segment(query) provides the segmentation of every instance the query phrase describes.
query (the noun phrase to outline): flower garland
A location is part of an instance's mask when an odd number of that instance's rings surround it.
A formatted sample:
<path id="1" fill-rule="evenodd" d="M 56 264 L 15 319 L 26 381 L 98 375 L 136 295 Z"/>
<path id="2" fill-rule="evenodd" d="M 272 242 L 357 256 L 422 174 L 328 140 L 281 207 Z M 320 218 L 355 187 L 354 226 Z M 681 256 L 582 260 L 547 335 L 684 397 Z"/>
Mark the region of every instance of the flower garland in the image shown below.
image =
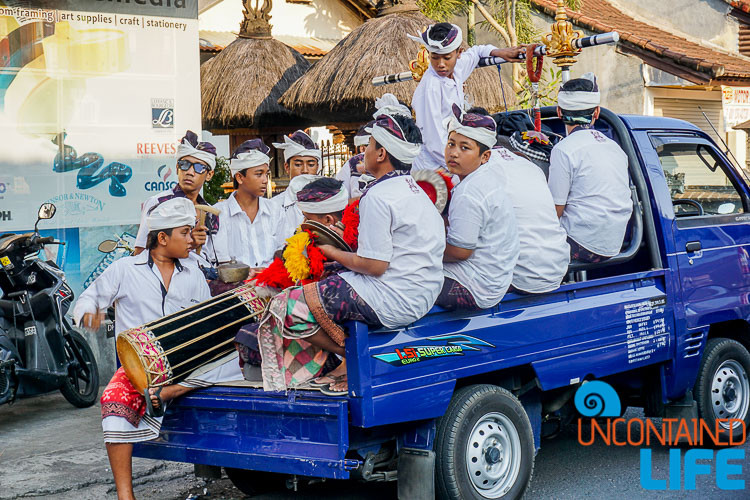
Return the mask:
<path id="1" fill-rule="evenodd" d="M 324 271 L 324 265 L 327 260 L 321 251 L 315 245 L 315 236 L 307 231 L 300 231 L 286 240 L 287 244 L 282 254 L 282 258 L 277 258 L 264 270 L 256 276 L 256 284 L 278 288 L 285 289 L 296 284 L 304 284 L 317 281 L 321 278 Z"/>
<path id="2" fill-rule="evenodd" d="M 342 223 L 344 227 L 343 239 L 352 249 L 356 250 L 358 246 L 358 240 L 360 216 L 359 213 L 359 198 L 349 204 L 345 209 L 342 216 Z"/>

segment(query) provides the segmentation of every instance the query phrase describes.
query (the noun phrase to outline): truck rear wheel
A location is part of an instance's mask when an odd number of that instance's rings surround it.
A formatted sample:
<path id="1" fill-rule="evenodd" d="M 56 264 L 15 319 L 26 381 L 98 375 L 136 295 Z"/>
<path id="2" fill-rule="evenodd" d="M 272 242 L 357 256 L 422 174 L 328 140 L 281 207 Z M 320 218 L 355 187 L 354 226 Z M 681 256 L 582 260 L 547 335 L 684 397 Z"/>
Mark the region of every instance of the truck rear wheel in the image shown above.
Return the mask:
<path id="1" fill-rule="evenodd" d="M 225 467 L 225 469 L 228 477 L 234 486 L 246 495 L 253 496 L 276 491 L 285 490 L 286 476 L 282 474 Z"/>
<path id="2" fill-rule="evenodd" d="M 438 498 L 445 500 L 462 499 L 516 499 L 522 496 L 531 479 L 534 459 L 534 443 L 531 424 L 523 406 L 515 396 L 504 388 L 491 385 L 474 385 L 460 389 L 455 393 L 444 416 L 438 420 L 435 446 L 436 456 L 436 490 Z"/>
<path id="3" fill-rule="evenodd" d="M 750 422 L 750 382 L 748 378 L 750 371 L 750 355 L 745 347 L 737 341 L 724 338 L 715 338 L 709 340 L 705 348 L 694 390 L 700 416 L 713 429 L 717 423 L 729 432 L 730 423 L 727 419 L 744 420 L 746 427 Z M 741 424 L 734 422 L 732 426 L 732 434 L 735 440 L 742 439 L 743 429 Z"/>

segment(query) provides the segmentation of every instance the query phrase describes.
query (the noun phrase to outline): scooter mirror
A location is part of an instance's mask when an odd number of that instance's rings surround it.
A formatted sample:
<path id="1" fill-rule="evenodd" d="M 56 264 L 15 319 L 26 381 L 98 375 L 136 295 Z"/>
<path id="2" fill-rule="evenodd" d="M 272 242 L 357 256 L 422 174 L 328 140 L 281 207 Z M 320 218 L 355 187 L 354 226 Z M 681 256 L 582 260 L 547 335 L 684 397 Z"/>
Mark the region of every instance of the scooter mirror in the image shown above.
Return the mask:
<path id="1" fill-rule="evenodd" d="M 40 206 L 38 213 L 38 217 L 40 220 L 53 218 L 53 217 L 56 212 L 56 206 L 52 203 L 45 203 Z"/>
<path id="2" fill-rule="evenodd" d="M 118 246 L 118 242 L 113 240 L 104 240 L 99 244 L 98 249 L 100 252 L 105 253 L 109 253 L 115 250 Z"/>

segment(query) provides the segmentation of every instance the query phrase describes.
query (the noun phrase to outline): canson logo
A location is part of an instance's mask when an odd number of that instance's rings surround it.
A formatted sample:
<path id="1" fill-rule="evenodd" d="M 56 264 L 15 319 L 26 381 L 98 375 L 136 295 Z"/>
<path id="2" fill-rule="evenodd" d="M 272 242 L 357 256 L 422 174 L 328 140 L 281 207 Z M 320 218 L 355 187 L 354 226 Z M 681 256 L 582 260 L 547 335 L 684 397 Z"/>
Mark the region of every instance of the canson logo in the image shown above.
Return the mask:
<path id="1" fill-rule="evenodd" d="M 161 179 L 158 181 L 148 181 L 143 184 L 146 191 L 157 191 L 157 192 L 169 190 L 175 187 L 177 184 L 177 180 L 169 180 L 173 173 L 171 168 L 166 165 L 162 165 L 157 170 L 157 176 Z"/>
<path id="2" fill-rule="evenodd" d="M 574 398 L 575 407 L 580 414 L 591 419 L 588 433 L 583 430 L 582 419 L 578 418 L 578 441 L 583 446 L 590 446 L 598 439 L 608 446 L 632 446 L 640 448 L 640 483 L 643 488 L 649 490 L 696 490 L 696 476 L 710 475 L 715 463 L 717 487 L 724 490 L 745 490 L 745 480 L 731 477 L 742 475 L 745 450 L 741 448 L 728 448 L 728 446 L 739 446 L 746 442 L 745 421 L 737 419 L 719 419 L 713 424 L 701 419 L 663 418 L 660 425 L 649 418 L 620 418 L 622 408 L 618 394 L 612 386 L 602 381 L 596 380 L 585 383 L 578 388 Z M 657 445 L 669 448 L 668 478 L 660 478 L 659 469 L 652 470 L 652 448 Z M 686 441 L 690 447 L 683 455 L 678 443 Z M 742 426 L 742 435 L 738 438 L 730 430 Z M 715 452 L 707 447 L 724 447 Z"/>

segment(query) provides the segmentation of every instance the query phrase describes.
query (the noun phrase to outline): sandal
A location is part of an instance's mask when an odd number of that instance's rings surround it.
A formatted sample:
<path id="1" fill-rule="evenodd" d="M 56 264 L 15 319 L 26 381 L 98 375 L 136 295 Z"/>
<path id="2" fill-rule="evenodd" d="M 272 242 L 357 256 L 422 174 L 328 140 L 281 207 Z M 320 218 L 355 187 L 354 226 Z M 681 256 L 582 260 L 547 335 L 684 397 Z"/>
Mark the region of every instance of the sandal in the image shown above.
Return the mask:
<path id="1" fill-rule="evenodd" d="M 338 382 L 346 379 L 346 374 L 337 376 L 325 375 L 316 378 L 309 381 L 307 385 L 314 388 L 321 388 L 329 386 Z M 326 379 L 326 377 L 330 381 L 322 381 L 322 379 Z"/>
<path id="2" fill-rule="evenodd" d="M 155 417 L 156 418 L 164 416 L 165 409 L 164 408 L 164 403 L 160 396 L 163 386 L 157 389 L 153 395 L 149 394 L 149 390 L 148 388 L 144 390 L 144 395 L 146 402 L 146 414 L 151 417 Z M 158 407 L 154 408 L 151 398 L 153 396 L 157 397 L 158 403 Z"/>
<path id="3" fill-rule="evenodd" d="M 338 390 L 334 389 L 331 387 L 341 382 L 347 382 L 346 375 L 343 375 L 341 379 L 331 384 L 327 387 L 323 387 L 319 388 L 320 392 L 325 395 L 332 396 L 348 396 L 348 383 L 346 388 Z"/>

